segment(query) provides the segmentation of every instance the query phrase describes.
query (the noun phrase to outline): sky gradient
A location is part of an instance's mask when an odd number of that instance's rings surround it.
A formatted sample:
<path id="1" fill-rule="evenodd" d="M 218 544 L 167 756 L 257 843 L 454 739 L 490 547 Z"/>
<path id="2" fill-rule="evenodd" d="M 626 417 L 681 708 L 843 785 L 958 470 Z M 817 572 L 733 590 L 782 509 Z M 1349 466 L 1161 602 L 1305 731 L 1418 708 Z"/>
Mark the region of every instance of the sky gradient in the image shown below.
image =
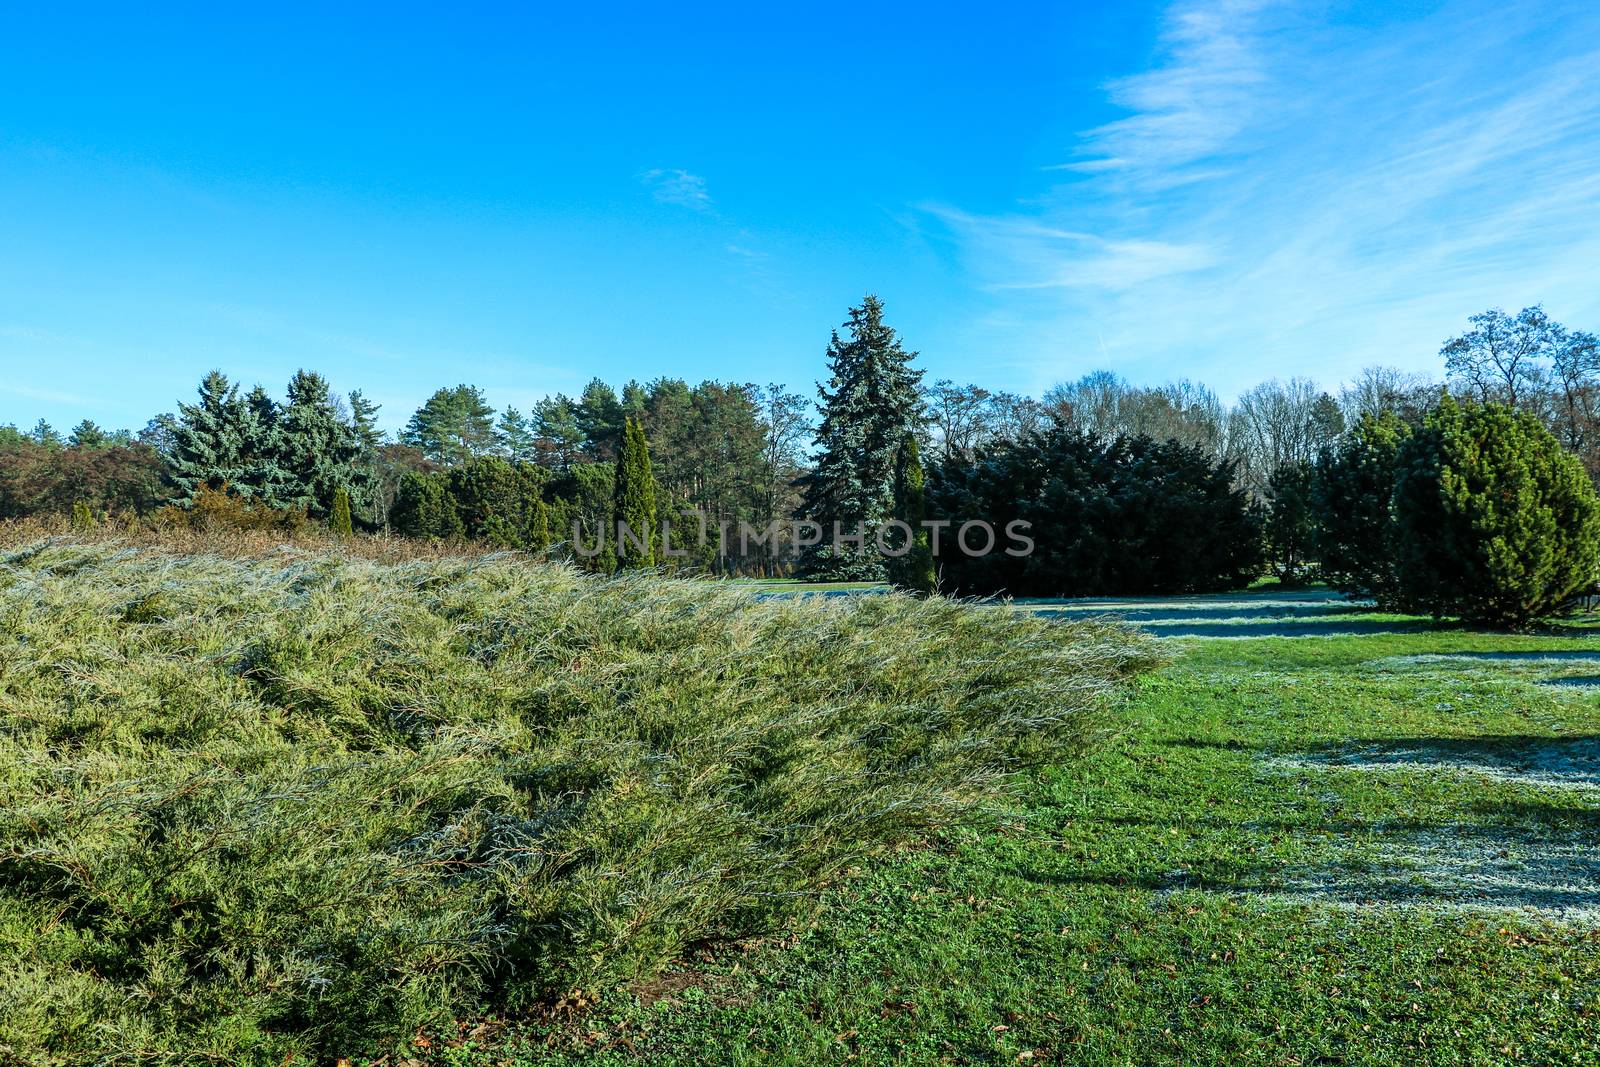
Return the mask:
<path id="1" fill-rule="evenodd" d="M 1576 3 L 1382 4 L 1221 2 L 1171 6 L 1077 5 L 848 4 L 615 7 L 588 13 L 382 5 L 331 16 L 285 4 L 247 17 L 208 10 L 42 5 L 0 13 L 0 422 L 138 426 L 184 397 L 211 367 L 278 392 L 298 366 L 377 399 L 392 430 L 438 385 L 479 383 L 498 407 L 580 389 L 590 377 L 775 380 L 809 392 L 846 306 L 873 290 L 930 375 L 1030 393 L 1105 366 L 1141 383 L 1195 377 L 1230 397 L 1262 378 L 1303 374 L 1333 385 L 1371 362 L 1439 372 L 1438 346 L 1479 309 L 1539 302 L 1572 328 L 1600 329 L 1600 8 Z"/>

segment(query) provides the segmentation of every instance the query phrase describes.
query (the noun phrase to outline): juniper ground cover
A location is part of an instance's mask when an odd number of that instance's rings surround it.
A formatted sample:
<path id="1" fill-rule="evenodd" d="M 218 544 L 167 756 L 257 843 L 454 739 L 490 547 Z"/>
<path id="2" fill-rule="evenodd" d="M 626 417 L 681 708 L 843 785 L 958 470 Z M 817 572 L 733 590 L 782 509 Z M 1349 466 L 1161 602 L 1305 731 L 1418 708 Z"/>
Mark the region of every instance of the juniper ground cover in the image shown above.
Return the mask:
<path id="1" fill-rule="evenodd" d="M 640 576 L 603 580 L 513 557 L 373 561 L 341 550 L 193 544 L 183 553 L 119 542 L 45 537 L 0 552 L 0 1062 L 278 1062 L 382 1055 L 458 1018 L 533 1010 L 575 990 L 614 990 L 650 976 L 709 942 L 765 931 L 855 864 L 994 807 L 1025 768 L 1062 764 L 1102 729 L 1127 680 L 1154 663 L 1148 642 L 1111 623 L 1058 623 L 964 605 L 891 596 L 765 600 L 738 589 Z"/>

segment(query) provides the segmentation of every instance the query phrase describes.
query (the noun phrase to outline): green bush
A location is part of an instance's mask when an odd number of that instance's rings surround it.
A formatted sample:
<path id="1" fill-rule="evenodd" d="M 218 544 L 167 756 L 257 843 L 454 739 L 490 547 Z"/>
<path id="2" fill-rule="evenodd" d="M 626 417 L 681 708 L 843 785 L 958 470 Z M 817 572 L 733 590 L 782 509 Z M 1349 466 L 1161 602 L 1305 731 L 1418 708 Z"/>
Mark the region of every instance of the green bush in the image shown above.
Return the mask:
<path id="1" fill-rule="evenodd" d="M 973 558 L 953 548 L 948 534 L 937 557 L 942 587 L 959 594 L 1008 594 L 1020 596 L 1070 596 L 1201 592 L 1243 587 L 1261 575 L 1264 563 L 1261 514 L 1233 484 L 1231 464 L 1218 462 L 1200 448 L 1143 437 L 1102 438 L 1059 425 L 979 453 L 975 459 L 938 465 L 929 473 L 928 512 L 959 527 L 966 520 L 983 519 L 1002 532 L 1017 520 L 1031 524 L 1025 532 L 1036 543 L 1030 553 L 1014 555 L 999 550 Z"/>
<path id="2" fill-rule="evenodd" d="M 1385 607 L 1398 606 L 1400 595 L 1392 506 L 1398 451 L 1411 432 L 1408 423 L 1387 412 L 1380 416 L 1364 415 L 1336 447 L 1319 462 L 1313 488 L 1316 516 L 1315 545 L 1321 574 L 1329 584 L 1343 592 L 1372 597 Z"/>
<path id="3" fill-rule="evenodd" d="M 1269 556 L 1282 585 L 1293 586 L 1303 582 L 1310 562 L 1315 528 L 1315 510 L 1313 502 L 1314 468 L 1309 462 L 1284 463 L 1274 471 L 1269 480 L 1267 511 L 1265 529 Z"/>
<path id="4" fill-rule="evenodd" d="M 1600 504 L 1582 466 L 1533 416 L 1498 405 L 1461 405 L 1447 395 L 1421 428 L 1399 449 L 1394 504 L 1399 584 L 1402 599 L 1411 609 L 1490 625 L 1518 626 L 1562 608 L 1576 592 L 1594 582 L 1600 563 Z"/>
<path id="5" fill-rule="evenodd" d="M 419 1027 L 642 977 L 706 939 L 757 930 L 849 865 L 995 799 L 1021 768 L 1062 757 L 1091 736 L 1128 676 L 1149 664 L 1148 644 L 1109 624 L 1053 624 L 1008 611 L 897 596 L 760 600 L 736 589 L 636 574 L 609 580 L 502 557 L 387 564 L 278 550 L 270 560 L 230 560 L 52 540 L 0 556 L 0 650 L 6 711 L 0 730 L 0 1053 L 21 1062 L 313 1062 L 390 1052 Z"/>
<path id="6" fill-rule="evenodd" d="M 407 471 L 400 481 L 390 519 L 391 524 L 396 532 L 406 536 L 451 541 L 466 537 L 466 528 L 449 491 L 447 475 L 437 472 Z"/>

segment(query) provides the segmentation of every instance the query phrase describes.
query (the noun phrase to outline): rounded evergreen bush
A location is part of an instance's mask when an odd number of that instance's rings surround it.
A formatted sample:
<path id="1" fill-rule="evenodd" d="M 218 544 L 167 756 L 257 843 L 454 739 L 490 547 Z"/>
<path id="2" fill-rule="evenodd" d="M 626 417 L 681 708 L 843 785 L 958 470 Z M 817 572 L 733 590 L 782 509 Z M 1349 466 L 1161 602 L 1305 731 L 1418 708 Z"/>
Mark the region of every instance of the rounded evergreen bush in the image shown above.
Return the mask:
<path id="1" fill-rule="evenodd" d="M 1447 395 L 1422 426 L 1399 450 L 1393 503 L 1400 595 L 1406 606 L 1438 616 L 1457 615 L 1469 622 L 1515 627 L 1561 609 L 1576 593 L 1594 581 L 1600 565 L 1600 502 L 1580 462 L 1531 416 L 1500 405 L 1461 405 Z"/>

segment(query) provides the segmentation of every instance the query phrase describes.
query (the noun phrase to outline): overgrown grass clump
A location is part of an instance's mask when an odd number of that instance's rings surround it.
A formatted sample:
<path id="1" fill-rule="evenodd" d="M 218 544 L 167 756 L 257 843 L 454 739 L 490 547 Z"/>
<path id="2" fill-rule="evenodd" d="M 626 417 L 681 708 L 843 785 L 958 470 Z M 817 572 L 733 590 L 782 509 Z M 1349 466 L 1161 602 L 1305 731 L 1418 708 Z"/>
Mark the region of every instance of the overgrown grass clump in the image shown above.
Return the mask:
<path id="1" fill-rule="evenodd" d="M 199 1060 L 280 1063 L 289 1052 L 318 1057 L 380 1051 L 426 1024 L 645 976 L 695 943 L 754 930 L 851 863 L 992 800 L 1019 769 L 1064 755 L 1095 732 L 1125 678 L 1152 662 L 1148 646 L 1122 629 L 893 596 L 762 602 L 741 591 L 643 576 L 605 581 L 506 557 L 383 563 L 326 553 L 235 559 L 51 539 L 0 555 L 0 1062 Z"/>

